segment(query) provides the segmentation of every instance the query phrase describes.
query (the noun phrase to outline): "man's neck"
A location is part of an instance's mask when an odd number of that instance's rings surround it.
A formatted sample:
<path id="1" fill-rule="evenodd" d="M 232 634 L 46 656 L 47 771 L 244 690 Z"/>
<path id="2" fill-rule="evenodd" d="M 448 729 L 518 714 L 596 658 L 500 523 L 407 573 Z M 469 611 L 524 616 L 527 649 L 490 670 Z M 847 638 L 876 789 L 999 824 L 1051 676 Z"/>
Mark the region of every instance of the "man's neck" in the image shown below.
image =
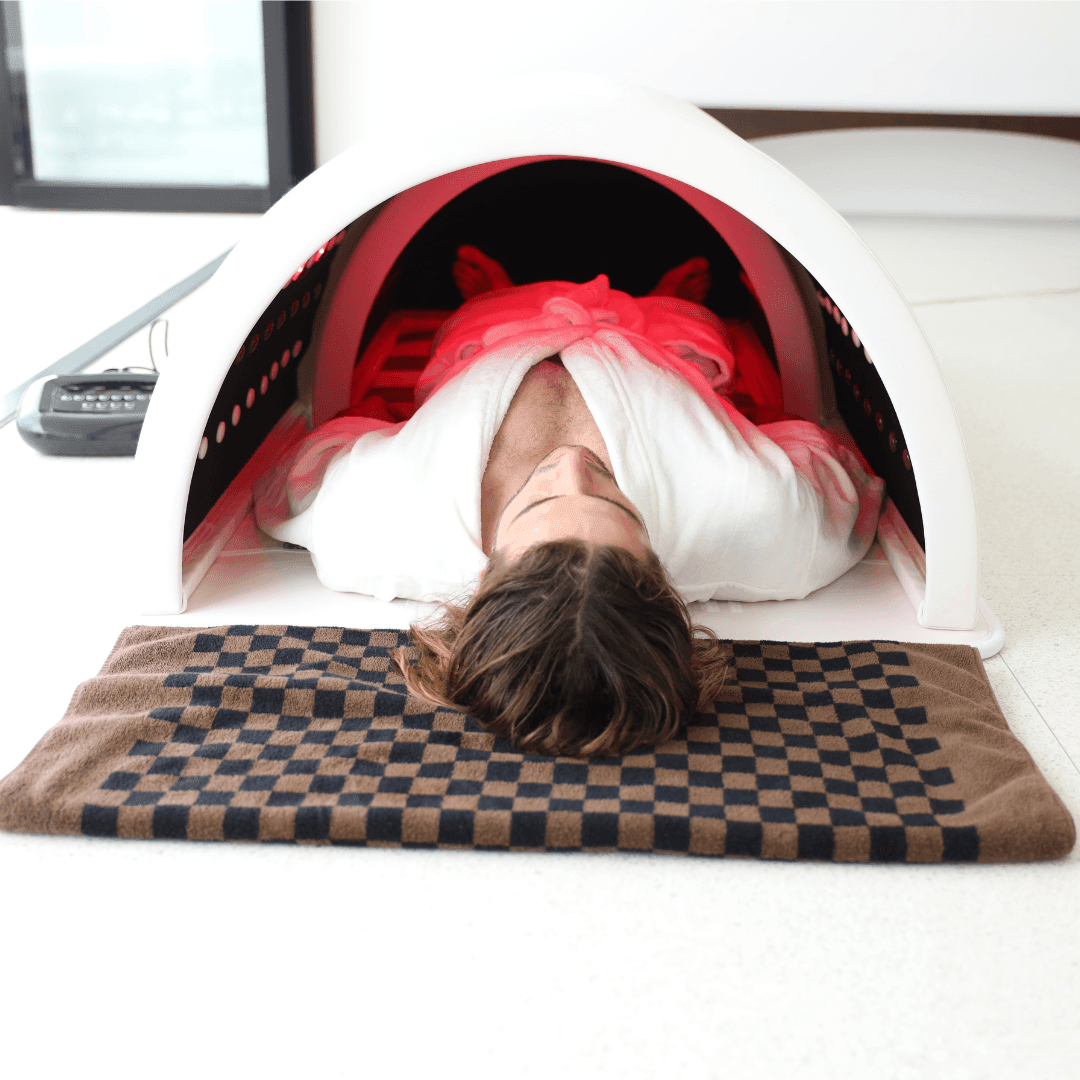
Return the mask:
<path id="1" fill-rule="evenodd" d="M 611 465 L 606 445 L 573 379 L 557 357 L 535 364 L 523 379 L 493 440 L 481 485 L 481 539 L 484 553 L 490 555 L 497 520 L 504 507 L 525 482 L 538 464 L 556 448 L 565 445 L 583 445 L 593 451 L 610 471 Z"/>

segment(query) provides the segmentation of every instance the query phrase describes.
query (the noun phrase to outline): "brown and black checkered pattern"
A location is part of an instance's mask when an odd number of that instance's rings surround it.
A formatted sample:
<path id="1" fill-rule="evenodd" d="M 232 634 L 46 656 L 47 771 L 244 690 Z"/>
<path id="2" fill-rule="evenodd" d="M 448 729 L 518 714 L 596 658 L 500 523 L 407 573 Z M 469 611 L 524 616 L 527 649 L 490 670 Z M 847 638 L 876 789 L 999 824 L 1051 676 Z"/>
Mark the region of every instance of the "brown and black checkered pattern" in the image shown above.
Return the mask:
<path id="1" fill-rule="evenodd" d="M 736 674 L 709 713 L 699 713 L 683 735 L 648 752 L 588 760 L 520 754 L 463 715 L 409 698 L 389 654 L 408 639 L 398 632 L 328 628 L 235 626 L 198 633 L 185 670 L 162 676 L 161 705 L 148 712 L 161 736 L 137 740 L 82 811 L 83 834 L 200 839 L 311 841 L 384 845 L 526 849 L 645 850 L 699 854 L 878 861 L 977 860 L 981 841 L 976 827 L 949 824 L 966 809 L 938 740 L 929 731 L 925 707 L 898 702 L 919 688 L 902 645 L 864 642 L 807 645 L 761 642 L 733 642 Z"/>

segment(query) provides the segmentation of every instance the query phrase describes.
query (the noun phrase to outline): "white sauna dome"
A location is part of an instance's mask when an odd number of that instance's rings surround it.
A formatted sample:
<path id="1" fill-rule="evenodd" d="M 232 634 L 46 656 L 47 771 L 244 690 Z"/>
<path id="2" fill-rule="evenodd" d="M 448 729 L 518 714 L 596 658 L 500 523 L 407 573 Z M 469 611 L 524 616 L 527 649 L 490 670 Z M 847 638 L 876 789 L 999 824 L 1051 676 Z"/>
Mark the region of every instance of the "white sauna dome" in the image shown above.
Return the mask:
<path id="1" fill-rule="evenodd" d="M 711 247 L 716 294 L 751 298 L 761 337 L 781 375 L 785 411 L 817 422 L 836 407 L 872 465 L 886 480 L 891 500 L 873 552 L 878 565 L 801 599 L 742 606 L 711 603 L 727 636 L 820 641 L 865 637 L 968 642 L 989 656 L 1001 646 L 1001 628 L 979 599 L 977 530 L 972 484 L 958 423 L 932 352 L 908 306 L 877 260 L 839 215 L 780 165 L 690 104 L 592 76 L 567 75 L 502 84 L 482 102 L 445 102 L 436 112 L 387 118 L 378 130 L 310 175 L 272 207 L 231 253 L 172 331 L 172 360 L 151 401 L 137 453 L 142 606 L 146 613 L 180 613 L 248 509 L 251 483 L 296 432 L 327 420 L 349 405 L 357 362 L 392 308 L 450 309 L 452 300 L 431 300 L 430 262 L 460 243 L 484 244 L 476 234 L 455 235 L 446 222 L 464 222 L 482 232 L 502 210 L 501 235 L 518 249 L 490 252 L 506 262 L 514 281 L 608 272 L 614 287 L 640 293 L 649 267 L 629 267 L 637 250 L 662 258 L 670 213 Z M 559 211 L 588 196 L 610 209 L 606 226 L 577 223 L 555 236 Z M 529 260 L 534 277 L 515 277 L 513 260 Z"/>

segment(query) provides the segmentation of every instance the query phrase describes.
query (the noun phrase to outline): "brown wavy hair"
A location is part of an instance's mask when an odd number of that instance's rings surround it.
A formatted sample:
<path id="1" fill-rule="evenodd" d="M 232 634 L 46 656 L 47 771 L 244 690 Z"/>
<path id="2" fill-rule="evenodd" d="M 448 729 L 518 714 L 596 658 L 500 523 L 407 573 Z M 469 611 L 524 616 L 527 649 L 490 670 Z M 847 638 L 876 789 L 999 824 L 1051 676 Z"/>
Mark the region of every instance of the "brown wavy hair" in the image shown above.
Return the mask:
<path id="1" fill-rule="evenodd" d="M 409 634 L 420 655 L 413 665 L 402 647 L 394 657 L 413 696 L 470 714 L 484 729 L 509 739 L 518 751 L 578 756 L 616 755 L 656 744 L 674 736 L 699 706 L 711 703 L 727 675 L 729 652 L 708 628 L 696 625 L 653 551 L 639 559 L 623 548 L 567 539 L 534 545 L 510 564 L 496 552 L 476 593 L 464 604 L 447 604 L 437 624 L 413 625 Z"/>

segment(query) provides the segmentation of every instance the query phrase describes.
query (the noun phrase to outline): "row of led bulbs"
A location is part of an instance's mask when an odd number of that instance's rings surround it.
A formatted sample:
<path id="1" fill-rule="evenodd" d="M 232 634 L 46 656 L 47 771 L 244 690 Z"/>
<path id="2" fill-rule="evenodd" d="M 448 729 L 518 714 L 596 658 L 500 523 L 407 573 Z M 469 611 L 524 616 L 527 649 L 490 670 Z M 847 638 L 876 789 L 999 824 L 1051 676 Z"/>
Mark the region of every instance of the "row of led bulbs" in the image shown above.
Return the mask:
<path id="1" fill-rule="evenodd" d="M 844 335 L 849 336 L 856 347 L 863 345 L 854 329 L 850 326 L 840 310 L 826 294 L 818 292 L 820 305 L 832 316 Z M 856 402 L 861 402 L 864 415 L 869 418 L 874 411 L 871 400 L 868 396 L 864 396 L 857 382 L 853 382 L 853 377 L 850 368 L 846 368 L 838 356 L 835 360 L 836 371 L 851 387 L 852 393 Z M 890 431 L 886 437 L 890 452 L 895 453 L 899 450 L 899 441 L 895 432 Z M 878 431 L 884 434 L 884 418 L 882 412 L 875 412 L 874 421 Z M 905 469 L 911 471 L 911 463 L 909 453 L 906 447 L 902 450 L 902 459 Z M 863 353 L 868 364 L 873 366 L 873 362 L 868 352 L 863 347 Z"/>
<path id="2" fill-rule="evenodd" d="M 269 387 L 269 383 L 276 380 L 281 370 L 287 368 L 290 362 L 299 356 L 303 346 L 301 341 L 297 340 L 292 347 L 284 350 L 279 361 L 275 361 L 271 366 L 269 373 L 262 376 L 259 386 L 258 396 L 266 395 Z M 214 436 L 216 444 L 223 443 L 227 430 L 226 421 L 219 421 Z M 235 404 L 232 409 L 230 418 L 232 427 L 238 427 L 242 417 L 242 410 L 240 404 Z M 246 408 L 251 409 L 257 398 L 255 387 L 249 387 L 245 399 Z M 200 445 L 198 456 L 200 460 L 206 457 L 209 447 L 209 437 L 203 436 Z"/>
<path id="3" fill-rule="evenodd" d="M 288 314 L 283 308 L 274 320 L 268 321 L 262 332 L 262 340 L 268 340 L 275 331 L 283 327 L 288 317 L 293 317 L 302 309 L 306 309 L 313 300 L 318 301 L 323 287 L 317 282 L 313 289 L 305 292 L 302 297 L 293 299 Z M 278 377 L 280 370 L 287 368 L 291 360 L 297 358 L 302 349 L 302 342 L 298 339 L 290 349 L 284 350 L 279 361 L 273 363 L 268 373 L 261 377 L 258 394 L 265 395 L 271 382 Z M 283 289 L 299 279 L 301 275 L 341 242 L 345 236 L 344 229 L 321 247 L 302 265 L 294 273 Z M 250 339 L 243 343 L 234 359 L 234 365 L 240 363 L 244 356 L 253 354 L 260 345 L 260 335 L 257 329 Z M 219 421 L 214 434 L 215 443 L 222 444 L 228 430 L 225 421 Z M 243 414 L 240 404 L 235 404 L 231 412 L 231 426 L 238 427 Z M 204 459 L 209 449 L 209 437 L 204 435 L 201 441 L 198 456 L 200 460 Z M 245 398 L 246 409 L 251 409 L 257 398 L 255 388 L 250 387 Z"/>

